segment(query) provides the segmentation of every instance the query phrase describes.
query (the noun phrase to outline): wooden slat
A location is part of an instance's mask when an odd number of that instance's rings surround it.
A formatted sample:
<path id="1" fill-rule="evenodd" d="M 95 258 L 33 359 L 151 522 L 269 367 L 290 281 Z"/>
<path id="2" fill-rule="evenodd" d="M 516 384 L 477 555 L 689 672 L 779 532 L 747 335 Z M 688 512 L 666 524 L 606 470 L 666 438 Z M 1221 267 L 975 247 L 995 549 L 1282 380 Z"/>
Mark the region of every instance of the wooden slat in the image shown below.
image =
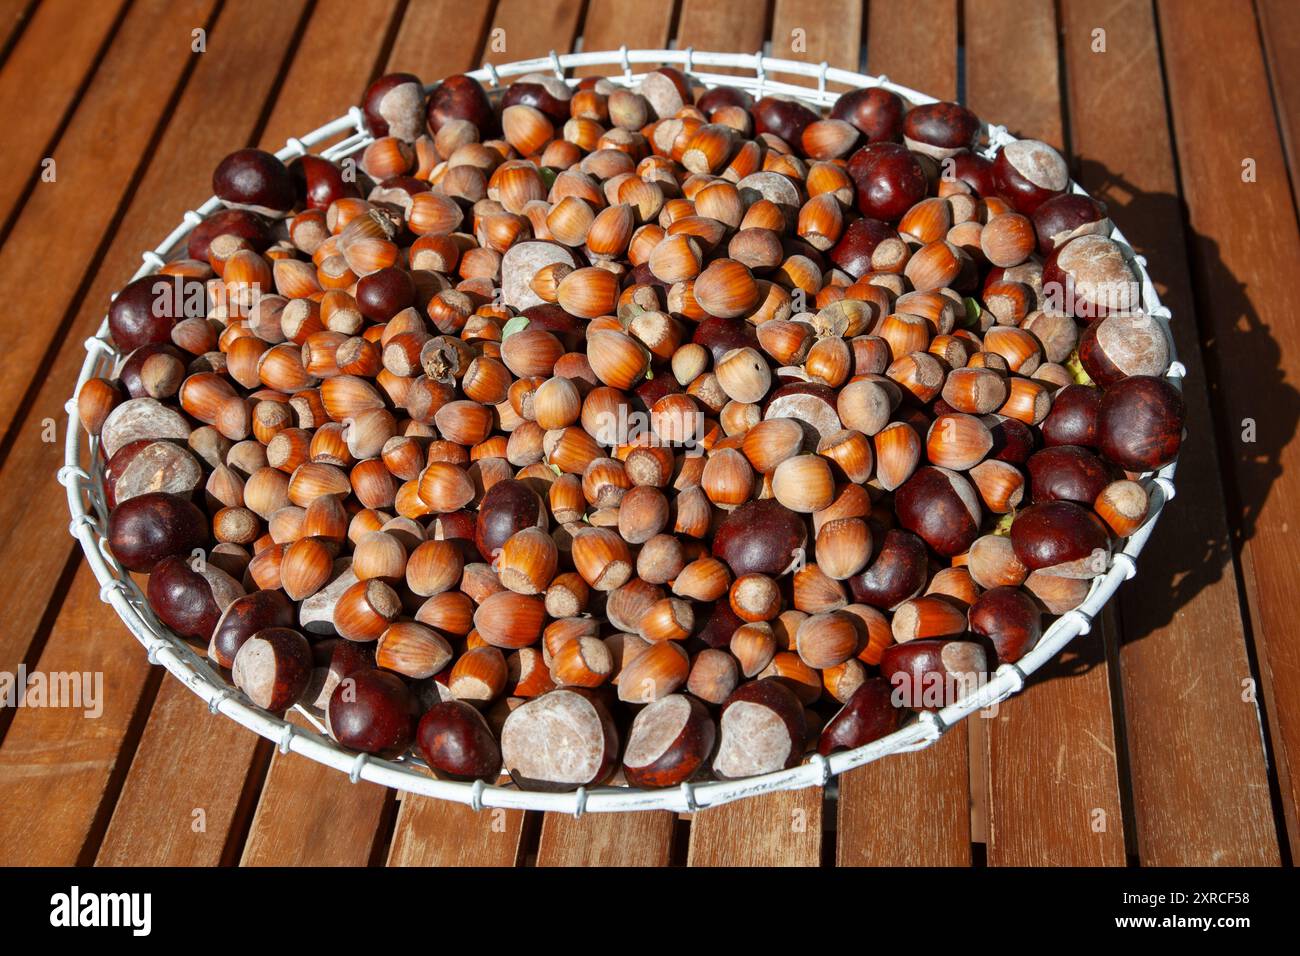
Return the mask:
<path id="1" fill-rule="evenodd" d="M 666 48 L 669 40 L 674 8 L 673 0 L 642 0 L 636 3 L 625 0 L 589 0 L 583 28 L 582 45 L 584 51 L 616 50 L 625 44 L 632 48 L 657 49 Z M 615 66 L 590 66 L 575 69 L 574 76 L 607 75 L 618 71 Z M 632 64 L 632 70 L 637 73 L 652 70 L 654 64 Z"/>
<path id="2" fill-rule="evenodd" d="M 1207 2 L 1194 6 L 1161 2 L 1158 12 L 1183 194 L 1190 226 L 1194 288 L 1203 337 L 1207 340 L 1221 419 L 1223 457 L 1230 462 L 1235 495 L 1234 522 L 1250 610 L 1283 805 L 1293 856 L 1300 847 L 1300 823 L 1297 819 L 1300 779 L 1295 770 L 1300 748 L 1300 634 L 1294 618 L 1296 568 L 1300 566 L 1300 542 L 1294 532 L 1300 524 L 1300 444 L 1295 440 L 1300 401 L 1295 384 L 1300 378 L 1300 335 L 1289 305 L 1289 291 L 1300 272 L 1300 239 L 1255 22 L 1246 3 Z M 1254 182 L 1243 181 L 1244 163 L 1254 163 Z"/>
<path id="3" fill-rule="evenodd" d="M 29 21 L 37 0 L 0 0 L 0 58 L 5 54 Z"/>
<path id="4" fill-rule="evenodd" d="M 1274 99 L 1293 185 L 1300 179 L 1300 74 L 1300 6 L 1289 0 L 1257 0 L 1260 33 L 1267 55 Z"/>
<path id="5" fill-rule="evenodd" d="M 570 51 L 579 25 L 583 5 L 582 0 L 499 0 L 487 38 L 487 46 L 482 55 L 483 61 L 497 64 L 545 56 L 552 50 L 561 53 Z"/>
<path id="6" fill-rule="evenodd" d="M 621 814 L 591 813 L 576 820 L 570 815 L 550 812 L 544 815 L 537 859 L 537 866 L 667 866 L 670 860 L 675 816 L 665 811 L 647 811 Z"/>
<path id="7" fill-rule="evenodd" d="M 394 797 L 388 789 L 363 780 L 353 785 L 345 774 L 297 754 L 275 752 L 240 861 L 242 866 L 363 866 L 369 864 L 376 847 L 379 828 Z M 290 715 L 291 722 L 306 726 L 300 715 Z"/>
<path id="8" fill-rule="evenodd" d="M 1068 0 L 1062 6 L 1072 142 L 1080 159 L 1078 175 L 1083 186 L 1103 198 L 1135 249 L 1145 255 L 1164 302 L 1173 312 L 1172 334 L 1187 375 L 1188 440 L 1180 457 L 1177 481 L 1180 492 L 1141 557 L 1138 580 L 1121 590 L 1121 675 L 1138 855 L 1142 865 L 1169 866 L 1268 864 L 1279 860 L 1257 714 L 1241 702 L 1240 679 L 1249 672 L 1233 551 L 1224 509 L 1202 504 L 1225 501 L 1186 257 L 1187 249 L 1160 70 L 1154 14 L 1148 0 L 1126 0 L 1101 10 L 1080 0 Z M 1095 29 L 1106 30 L 1106 52 L 1093 52 Z M 1114 136 L 1115 128 L 1145 130 L 1142 136 Z M 1106 63 L 1126 64 L 1123 70 L 1107 68 Z"/>
<path id="9" fill-rule="evenodd" d="M 413 73 L 429 83 L 455 72 L 477 68 L 487 23 L 489 5 L 484 3 L 468 3 L 463 0 L 422 0 L 408 5 L 385 65 L 385 72 L 405 71 Z"/>
<path id="10" fill-rule="evenodd" d="M 1021 696 L 1003 704 L 997 718 L 989 722 L 989 790 L 988 861 L 994 865 L 1062 864 L 1067 865 L 1121 864 L 1124 860 L 1124 839 L 1108 675 L 1099 621 L 1095 632 L 1067 652 L 1081 657 L 1089 666 L 1071 668 L 1058 662 L 1046 669 L 1053 679 L 1037 676 Z M 968 101 L 971 108 L 988 121 L 1006 124 L 1013 131 L 1063 148 L 1065 139 L 1058 79 L 1056 21 L 1053 0 L 969 0 L 964 4 Z M 1106 827 L 1088 825 L 1092 814 L 1106 815 Z"/>
<path id="11" fill-rule="evenodd" d="M 797 791 L 770 793 L 694 813 L 691 824 L 688 866 L 817 867 L 821 863 L 823 789 L 815 787 Z"/>
<path id="12" fill-rule="evenodd" d="M 699 50 L 750 53 L 759 52 L 766 38 L 767 10 L 770 5 L 766 0 L 682 0 L 678 26 L 677 47 L 681 49 L 691 46 Z M 753 76 L 753 70 L 709 67 L 708 72 L 727 74 L 738 73 Z"/>
<path id="13" fill-rule="evenodd" d="M 969 777 L 966 726 L 953 729 L 931 747 L 912 753 L 892 756 L 842 775 L 839 779 L 838 824 L 836 843 L 836 866 L 969 866 L 971 862 L 971 815 L 968 794 Z M 981 719 L 973 716 L 967 724 Z"/>
<path id="14" fill-rule="evenodd" d="M 0 149 L 6 157 L 9 173 L 0 180 L 0 224 L 6 223 L 35 176 L 42 174 L 41 161 L 48 156 L 51 143 L 70 108 L 76 108 L 76 95 L 101 54 L 123 7 L 123 0 L 114 0 L 88 5 L 76 0 L 51 0 L 38 6 L 0 72 L 0 115 L 5 117 Z M 58 188 L 58 182 L 36 181 L 34 188 Z"/>
<path id="15" fill-rule="evenodd" d="M 949 731 L 941 741 L 921 752 L 891 757 L 847 773 L 840 777 L 836 853 L 839 865 L 969 865 L 971 860 L 971 796 L 967 722 Z M 956 97 L 956 3 L 948 2 L 903 3 L 890 0 L 875 0 L 869 5 L 868 42 L 868 69 L 942 98 Z"/>
<path id="16" fill-rule="evenodd" d="M 867 70 L 874 75 L 886 75 L 894 81 L 942 99 L 955 100 L 957 93 L 957 28 L 959 19 L 956 0 L 871 0 L 869 6 Z"/>
<path id="17" fill-rule="evenodd" d="M 816 64 L 826 61 L 831 67 L 852 70 L 857 69 L 861 47 L 864 4 L 855 0 L 776 0 L 773 16 L 771 56 Z M 772 75 L 777 81 L 817 87 L 817 79 L 777 72 Z M 848 89 L 844 84 L 827 83 L 829 89 Z"/>
<path id="18" fill-rule="evenodd" d="M 252 807 L 246 778 L 252 768 L 262 767 L 271 745 L 224 716 L 210 714 L 205 704 L 179 681 L 165 676 L 96 859 L 96 866 L 211 866 L 236 862 L 235 843 Z"/>
<path id="19" fill-rule="evenodd" d="M 454 866 L 495 867 L 512 867 L 518 865 L 522 856 L 527 817 L 524 811 L 486 808 L 477 814 L 469 806 L 402 792 L 394 834 L 387 860 L 387 866 L 450 867 Z"/>
<path id="20" fill-rule="evenodd" d="M 148 683 L 150 669 L 138 643 L 98 600 L 98 585 L 88 566 L 80 566 L 67 602 L 54 625 L 54 632 L 32 671 L 43 673 L 45 681 L 55 674 L 89 674 L 91 692 L 101 702 L 102 714 L 87 717 L 85 707 L 26 707 L 18 709 L 0 751 L 0 846 L 0 865 L 82 866 L 93 860 L 98 837 L 131 753 L 133 730 Z"/>

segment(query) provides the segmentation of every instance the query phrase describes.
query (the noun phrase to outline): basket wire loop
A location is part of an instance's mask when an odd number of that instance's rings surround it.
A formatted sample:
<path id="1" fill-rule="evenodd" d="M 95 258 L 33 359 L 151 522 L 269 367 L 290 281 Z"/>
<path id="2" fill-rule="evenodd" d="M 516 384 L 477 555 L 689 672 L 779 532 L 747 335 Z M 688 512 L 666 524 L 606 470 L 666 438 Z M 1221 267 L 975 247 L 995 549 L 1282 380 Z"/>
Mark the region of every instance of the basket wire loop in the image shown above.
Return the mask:
<path id="1" fill-rule="evenodd" d="M 111 605 L 149 655 L 206 702 L 211 713 L 219 713 L 275 743 L 283 753 L 296 752 L 359 780 L 472 806 L 573 813 L 660 810 L 690 812 L 760 793 L 827 785 L 834 776 L 888 755 L 927 748 L 961 719 L 1020 692 L 1029 677 L 1074 638 L 1091 630 L 1092 621 L 1122 582 L 1136 573 L 1136 562 L 1166 504 L 1174 498 L 1175 461 L 1146 479 L 1152 501 L 1146 521 L 1130 536 L 1079 607 L 1057 618 L 1030 651 L 1016 663 L 1001 665 L 989 680 L 939 712 L 923 711 L 889 735 L 858 748 L 824 757 L 815 754 L 800 766 L 751 778 L 702 782 L 656 791 L 604 786 L 567 793 L 524 792 L 512 786 L 440 780 L 422 771 L 419 759 L 387 760 L 344 750 L 329 738 L 317 714 L 304 706 L 296 708 L 310 727 L 302 727 L 255 707 L 190 646 L 158 623 L 139 588 L 112 556 L 105 535 L 108 512 L 103 493 L 103 464 L 96 439 L 85 439 L 74 394 L 69 402 L 64 464 L 56 476 L 65 489 L 71 518 L 69 529 L 101 586 L 100 598 Z M 934 103 L 935 98 L 887 79 L 828 66 L 750 54 L 703 51 L 623 48 L 616 50 L 558 54 L 496 66 L 488 62 L 469 75 L 498 89 L 505 79 L 553 69 L 558 77 L 577 66 L 604 65 L 623 69 L 608 80 L 624 87 L 634 84 L 633 64 L 676 64 L 704 84 L 729 84 L 757 93 L 790 95 L 825 108 L 839 97 L 826 84 L 885 87 L 915 104 Z M 277 156 L 291 159 L 338 138 L 320 154 L 332 160 L 355 154 L 371 141 L 362 111 L 354 105 L 341 116 L 308 133 L 289 139 Z M 191 231 L 222 204 L 213 196 L 196 209 L 185 211 L 181 222 L 155 249 L 145 252 L 135 278 L 157 272 L 185 243 Z M 1168 326 L 1172 317 L 1149 278 L 1144 256 L 1132 259 L 1141 280 L 1143 309 L 1166 333 L 1172 360 L 1165 377 L 1180 390 L 1187 370 L 1176 359 Z M 106 318 L 88 341 L 77 390 L 89 379 L 109 372 L 123 357 L 111 341 Z M 986 156 L 1014 138 L 1002 125 L 985 126 Z M 774 81 L 772 73 L 816 79 L 816 88 Z M 710 68 L 741 68 L 753 76 L 717 74 Z M 1113 237 L 1124 245 L 1124 234 L 1116 227 Z"/>

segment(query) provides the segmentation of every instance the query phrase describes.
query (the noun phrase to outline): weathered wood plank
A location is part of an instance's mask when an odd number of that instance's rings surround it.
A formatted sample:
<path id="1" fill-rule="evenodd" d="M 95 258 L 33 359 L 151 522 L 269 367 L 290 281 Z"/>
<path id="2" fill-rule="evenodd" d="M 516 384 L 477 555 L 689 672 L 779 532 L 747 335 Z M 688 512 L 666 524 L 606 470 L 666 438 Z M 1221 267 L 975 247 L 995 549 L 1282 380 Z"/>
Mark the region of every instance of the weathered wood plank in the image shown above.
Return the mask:
<path id="1" fill-rule="evenodd" d="M 862 42 L 864 4 L 855 0 L 776 0 L 773 16 L 771 56 L 817 64 L 825 61 L 832 67 L 850 70 L 857 70 Z M 778 81 L 816 87 L 817 79 L 778 72 L 773 74 Z M 844 84 L 828 83 L 828 89 L 848 89 Z"/>
<path id="2" fill-rule="evenodd" d="M 499 0 L 482 55 L 483 61 L 497 64 L 545 56 L 552 50 L 561 53 L 569 52 L 576 37 L 583 7 L 582 0 Z"/>
<path id="3" fill-rule="evenodd" d="M 570 815 L 557 813 L 544 814 L 537 859 L 537 866 L 667 866 L 670 860 L 675 816 L 667 811 L 647 811 L 621 814 L 591 813 L 576 820 Z"/>
<path id="4" fill-rule="evenodd" d="M 823 791 L 819 786 L 795 791 L 770 793 L 699 811 L 692 816 L 688 861 L 689 866 L 752 866 L 815 867 L 821 864 Z"/>
<path id="5" fill-rule="evenodd" d="M 387 866 L 437 866 L 512 867 L 520 864 L 528 820 L 525 811 L 487 808 L 478 813 L 468 806 L 409 793 L 402 793 L 394 834 L 387 860 Z"/>
<path id="6" fill-rule="evenodd" d="M 666 48 L 669 41 L 674 8 L 671 0 L 589 0 L 582 33 L 582 47 L 584 51 L 616 50 L 625 44 L 632 48 L 657 49 Z M 573 74 L 578 76 L 607 75 L 618 72 L 619 68 L 614 66 L 590 66 L 577 68 Z M 646 72 L 653 69 L 653 64 L 632 64 L 633 73 Z"/>
<path id="7" fill-rule="evenodd" d="M 1300 6 L 1287 0 L 1257 0 L 1256 8 L 1272 84 L 1272 91 L 1293 186 L 1300 174 Z"/>
<path id="8" fill-rule="evenodd" d="M 957 94 L 957 29 L 959 20 L 956 0 L 873 0 L 869 5 L 867 70 L 874 75 L 887 75 L 891 80 L 943 99 L 955 99 Z"/>
<path id="9" fill-rule="evenodd" d="M 677 47 L 681 50 L 691 46 L 699 50 L 750 53 L 760 51 L 766 38 L 768 2 L 764 0 L 682 0 L 678 26 Z M 753 70 L 709 67 L 708 72 L 726 74 L 736 73 L 753 76 Z"/>

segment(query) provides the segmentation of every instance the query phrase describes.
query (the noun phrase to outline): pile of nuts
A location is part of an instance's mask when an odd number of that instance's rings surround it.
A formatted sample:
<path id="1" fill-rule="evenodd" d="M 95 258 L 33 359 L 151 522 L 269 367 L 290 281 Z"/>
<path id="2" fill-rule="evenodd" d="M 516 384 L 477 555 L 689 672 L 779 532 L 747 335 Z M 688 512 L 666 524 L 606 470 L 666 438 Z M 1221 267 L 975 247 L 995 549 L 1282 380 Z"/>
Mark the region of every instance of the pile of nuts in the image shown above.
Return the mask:
<path id="1" fill-rule="evenodd" d="M 1149 510 L 1142 477 L 1176 458 L 1184 426 L 1164 332 L 1140 311 L 1140 283 L 1099 202 L 1070 192 L 1067 165 L 1051 146 L 1025 139 L 982 158 L 978 117 L 953 102 L 912 106 L 882 87 L 844 94 L 827 117 L 793 99 L 692 85 L 670 67 L 641 76 L 636 88 L 531 75 L 490 96 L 472 77 L 451 76 L 427 95 L 414 75 L 379 78 L 361 104 L 374 139 L 355 159 L 279 158 L 242 148 L 217 166 L 213 188 L 226 207 L 193 230 L 186 255 L 121 290 L 108 315 L 121 362 L 115 378 L 90 379 L 78 394 L 80 418 L 105 457 L 109 547 L 126 569 L 149 574 L 148 599 L 163 624 L 202 647 L 254 704 L 276 713 L 298 704 L 322 713 L 339 745 L 390 758 L 415 750 L 439 776 L 493 781 L 504 768 L 520 787 L 565 791 L 619 779 L 643 788 L 767 773 L 890 734 L 909 710 L 941 708 L 1040 640 L 1045 617 L 1075 608 Z"/>

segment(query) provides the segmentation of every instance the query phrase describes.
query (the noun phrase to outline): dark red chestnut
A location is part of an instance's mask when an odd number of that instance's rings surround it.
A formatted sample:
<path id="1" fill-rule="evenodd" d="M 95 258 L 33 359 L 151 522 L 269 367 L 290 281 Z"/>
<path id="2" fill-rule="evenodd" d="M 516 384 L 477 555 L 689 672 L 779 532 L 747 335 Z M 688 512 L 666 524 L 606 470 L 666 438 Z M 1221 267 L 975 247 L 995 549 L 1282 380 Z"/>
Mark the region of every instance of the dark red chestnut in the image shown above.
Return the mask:
<path id="1" fill-rule="evenodd" d="M 993 162 L 976 153 L 964 151 L 953 154 L 944 161 L 944 169 L 953 179 L 966 183 L 980 197 L 994 196 L 997 191 L 993 170 Z"/>
<path id="2" fill-rule="evenodd" d="M 209 249 L 212 240 L 221 235 L 234 235 L 247 241 L 254 250 L 262 253 L 270 244 L 272 239 L 268 223 L 263 217 L 244 209 L 221 209 L 208 216 L 190 233 L 187 250 L 188 257 L 205 263 L 209 261 Z"/>
<path id="3" fill-rule="evenodd" d="M 358 308 L 364 316 L 376 322 L 385 322 L 401 311 L 414 305 L 415 299 L 415 285 L 410 275 L 406 270 L 396 267 L 388 267 L 362 277 L 357 284 L 355 297 Z"/>
<path id="4" fill-rule="evenodd" d="M 980 127 L 980 120 L 973 112 L 959 104 L 948 102 L 939 102 L 917 106 L 908 111 L 903 122 L 904 143 L 910 149 L 941 160 L 961 151 L 973 148 L 977 140 Z"/>
<path id="5" fill-rule="evenodd" d="M 897 729 L 903 712 L 894 704 L 892 687 L 889 681 L 881 677 L 873 677 L 865 679 L 838 712 L 827 723 L 819 739 L 818 752 L 824 757 L 841 750 L 852 750 L 888 735 Z"/>
<path id="6" fill-rule="evenodd" d="M 293 179 L 281 160 L 271 153 L 259 149 L 245 148 L 227 155 L 218 165 L 213 175 L 213 193 L 229 208 L 244 209 L 273 218 L 281 218 L 293 209 L 296 197 Z"/>
<path id="7" fill-rule="evenodd" d="M 695 776 L 712 754 L 717 735 L 716 727 L 705 706 L 697 699 L 681 694 L 672 694 L 654 701 L 638 712 L 631 726 L 623 758 L 625 776 L 630 784 L 637 787 L 653 788 L 677 786 Z"/>
<path id="8" fill-rule="evenodd" d="M 1091 234 L 1109 236 L 1112 226 L 1106 215 L 1105 205 L 1089 196 L 1075 193 L 1063 193 L 1046 200 L 1035 209 L 1031 217 L 1037 234 L 1039 253 L 1045 257 L 1059 247 L 1077 236 Z"/>
<path id="9" fill-rule="evenodd" d="M 430 93 L 427 103 L 426 118 L 430 132 L 436 134 L 445 122 L 452 119 L 462 119 L 473 123 L 484 136 L 495 131 L 496 122 L 491 105 L 483 88 L 476 80 L 463 74 L 457 74 L 447 78 Z"/>
<path id="10" fill-rule="evenodd" d="M 313 665 L 312 649 L 304 636 L 292 628 L 276 627 L 259 631 L 242 644 L 235 656 L 232 668 L 232 681 L 257 706 L 274 713 L 283 712 L 303 698 L 307 691 L 312 677 Z"/>
<path id="11" fill-rule="evenodd" d="M 538 495 L 524 482 L 513 479 L 504 479 L 492 485 L 480 502 L 474 534 L 474 540 L 480 554 L 487 561 L 491 561 L 494 555 L 513 534 L 529 527 L 546 527 L 546 512 Z"/>
<path id="12" fill-rule="evenodd" d="M 262 589 L 235 599 L 222 614 L 213 631 L 207 656 L 221 667 L 231 668 L 239 648 L 254 634 L 264 629 L 278 627 L 289 628 L 295 625 L 295 607 L 282 591 Z"/>
<path id="13" fill-rule="evenodd" d="M 1048 144 L 1035 140 L 1018 140 L 1001 147 L 994 161 L 994 178 L 999 193 L 1021 214 L 1030 215 L 1047 200 L 1064 192 L 1069 187 L 1069 169 L 1060 153 Z"/>
<path id="14" fill-rule="evenodd" d="M 384 75 L 372 82 L 363 96 L 362 105 L 368 129 L 376 139 L 391 135 L 407 142 L 414 142 L 423 132 L 425 120 L 425 98 L 421 81 L 414 74 L 398 72 Z"/>
<path id="15" fill-rule="evenodd" d="M 988 457 L 1016 465 L 1023 465 L 1034 451 L 1036 443 L 1034 432 L 1029 426 L 1017 419 L 1007 418 L 996 421 L 987 421 L 993 441 Z"/>
<path id="16" fill-rule="evenodd" d="M 832 262 L 856 280 L 871 271 L 894 271 L 898 264 L 905 261 L 910 252 L 894 227 L 877 219 L 862 218 L 854 221 L 845 229 L 838 242 L 831 248 L 828 255 Z"/>
<path id="17" fill-rule="evenodd" d="M 312 645 L 314 666 L 311 685 L 304 699 L 311 706 L 321 710 L 325 709 L 335 688 L 341 680 L 356 671 L 375 667 L 374 644 L 356 642 L 341 638 L 327 638 Z"/>
<path id="18" fill-rule="evenodd" d="M 738 107 L 748 112 L 753 109 L 753 100 L 749 93 L 737 87 L 723 86 L 716 86 L 708 89 L 701 93 L 695 105 L 707 116 L 711 118 L 714 112 L 723 107 Z"/>
<path id="19" fill-rule="evenodd" d="M 509 714 L 501 731 L 501 752 L 505 768 L 517 785 L 523 789 L 563 792 L 596 785 L 607 779 L 616 767 L 619 745 L 617 733 L 608 709 L 596 694 L 575 688 L 559 688 L 545 693 L 522 704 Z"/>
<path id="20" fill-rule="evenodd" d="M 1166 379 L 1147 376 L 1134 376 L 1123 380 L 1105 390 L 1100 406 L 1098 424 L 1099 448 L 1104 457 L 1120 467 L 1132 472 L 1153 471 L 1176 459 L 1181 444 L 1185 411 L 1183 401 L 1178 391 Z"/>
<path id="21" fill-rule="evenodd" d="M 885 533 L 879 552 L 865 571 L 849 579 L 849 585 L 855 601 L 878 608 L 889 609 L 917 595 L 925 586 L 928 576 L 928 557 L 925 544 L 917 535 L 898 529 L 891 529 Z"/>
<path id="22" fill-rule="evenodd" d="M 1091 324 L 1083 331 L 1078 344 L 1079 360 L 1088 374 L 1098 385 L 1111 386 L 1127 376 L 1157 376 L 1163 374 L 1169 363 L 1169 344 L 1164 331 L 1152 318 L 1144 314 L 1113 314 Z"/>
<path id="23" fill-rule="evenodd" d="M 928 185 L 926 174 L 916 156 L 904 146 L 898 143 L 878 142 L 863 147 L 851 156 L 847 166 L 847 172 L 855 183 L 857 208 L 866 217 L 895 222 L 916 203 L 926 196 Z"/>
<path id="24" fill-rule="evenodd" d="M 936 710 L 951 705 L 967 693 L 975 689 L 988 669 L 987 655 L 981 644 L 958 639 L 922 639 L 889 646 L 881 653 L 880 674 L 893 686 L 893 700 L 896 705 L 916 710 Z"/>
<path id="25" fill-rule="evenodd" d="M 1032 501 L 1039 502 L 1058 500 L 1072 501 L 1090 507 L 1104 488 L 1115 478 L 1111 468 L 1095 455 L 1083 447 L 1071 445 L 1059 445 L 1040 450 L 1030 457 L 1027 464 L 1029 474 Z"/>
<path id="26" fill-rule="evenodd" d="M 493 733 L 481 713 L 470 704 L 457 700 L 446 700 L 432 706 L 419 721 L 416 740 L 419 751 L 431 768 L 440 776 L 455 780 L 485 779 L 492 783 L 502 768 L 501 752 Z"/>
<path id="27" fill-rule="evenodd" d="M 156 565 L 150 575 L 147 590 L 149 604 L 161 622 L 182 637 L 205 643 L 210 640 L 223 611 L 235 600 L 244 594 L 244 588 L 226 573 L 203 562 L 203 572 L 194 570 L 187 557 L 173 555 L 165 558 Z"/>
<path id="28" fill-rule="evenodd" d="M 1096 449 L 1098 442 L 1098 422 L 1102 393 L 1100 389 L 1076 384 L 1067 386 L 1056 393 L 1049 414 L 1039 426 L 1046 446 L 1075 445 Z"/>
<path id="29" fill-rule="evenodd" d="M 205 283 L 199 279 L 176 276 L 146 275 L 130 283 L 121 290 L 109 306 L 108 315 L 109 329 L 115 343 L 122 352 L 131 352 L 144 346 L 170 344 L 173 325 L 182 319 L 192 317 L 204 318 L 207 313 L 207 296 Z"/>
<path id="30" fill-rule="evenodd" d="M 1066 578 L 1087 579 L 1105 571 L 1109 552 L 1109 536 L 1104 525 L 1092 511 L 1070 501 L 1051 501 L 1032 505 L 1018 513 L 1011 526 L 1010 537 L 1017 559 L 1032 571 L 1050 569 L 1053 575 Z"/>
<path id="31" fill-rule="evenodd" d="M 1062 312 L 1087 321 L 1115 313 L 1131 313 L 1141 305 L 1141 286 L 1124 250 L 1113 239 L 1098 235 L 1083 235 L 1056 249 L 1044 264 L 1042 307 L 1044 311 Z"/>
<path id="32" fill-rule="evenodd" d="M 980 499 L 968 480 L 956 472 L 932 466 L 924 466 L 895 491 L 895 505 L 900 525 L 921 537 L 935 551 L 946 558 L 965 552 L 978 535 L 982 516 Z"/>
<path id="33" fill-rule="evenodd" d="M 355 181 L 349 182 L 344 179 L 342 171 L 333 162 L 314 155 L 304 155 L 291 163 L 289 170 L 294 179 L 297 196 L 307 208 L 326 210 L 334 202 L 342 198 L 360 198 L 360 189 Z"/>
<path id="34" fill-rule="evenodd" d="M 154 394 L 150 388 L 158 382 L 157 376 L 147 377 L 144 373 L 144 365 L 152 357 L 158 355 L 166 356 L 179 362 L 182 375 L 190 357 L 185 355 L 177 348 L 169 342 L 143 346 L 132 351 L 123 365 L 118 376 L 120 382 L 131 398 L 152 397 L 161 399 L 171 397 L 174 391 L 167 394 Z"/>
<path id="35" fill-rule="evenodd" d="M 736 577 L 751 573 L 779 575 L 791 566 L 807 546 L 807 527 L 800 516 L 771 498 L 746 502 L 727 515 L 716 530 L 712 548 L 714 556 L 724 561 Z"/>
<path id="36" fill-rule="evenodd" d="M 721 712 L 718 749 L 713 761 L 713 773 L 721 779 L 733 779 L 763 774 L 793 767 L 802 759 L 807 733 L 807 725 L 803 707 L 795 693 L 778 679 L 770 678 L 750 682 L 737 688 L 726 701 Z"/>
<path id="37" fill-rule="evenodd" d="M 747 623 L 734 612 L 727 600 L 720 600 L 708 605 L 704 605 L 700 608 L 709 607 L 708 616 L 699 627 L 695 637 L 711 648 L 728 648 L 732 637 L 737 629 Z"/>
<path id="38" fill-rule="evenodd" d="M 771 133 L 779 137 L 793 149 L 799 150 L 804 129 L 819 118 L 815 112 L 801 102 L 782 96 L 766 96 L 755 103 L 752 111 L 755 123 L 755 134 Z"/>
<path id="39" fill-rule="evenodd" d="M 897 141 L 902 133 L 905 104 L 898 95 L 882 87 L 867 87 L 841 94 L 831 111 L 830 117 L 848 122 L 861 132 L 869 142 Z"/>
<path id="40" fill-rule="evenodd" d="M 416 697 L 401 678 L 390 672 L 376 669 L 354 671 L 338 684 L 331 697 L 327 712 L 329 732 L 339 744 L 350 749 L 390 758 L 403 754 L 412 742 L 418 713 Z"/>
<path id="41" fill-rule="evenodd" d="M 506 89 L 501 102 L 502 110 L 514 105 L 523 105 L 535 108 L 547 116 L 558 130 L 570 119 L 572 91 L 563 81 L 555 77 L 538 74 L 530 74 L 511 83 Z"/>
<path id="42" fill-rule="evenodd" d="M 716 365 L 727 352 L 739 348 L 757 348 L 757 338 L 753 325 L 743 319 L 709 316 L 696 325 L 692 341 L 710 350 Z"/>
<path id="43" fill-rule="evenodd" d="M 1015 587 L 1000 586 L 983 592 L 968 611 L 970 631 L 989 641 L 996 655 L 997 663 L 1010 663 L 1018 660 L 1035 646 L 1041 636 L 1041 612 L 1032 599 L 1023 591 Z"/>
<path id="44" fill-rule="evenodd" d="M 188 557 L 192 552 L 205 546 L 208 538 L 208 522 L 203 513 L 188 499 L 163 491 L 138 496 L 120 504 L 111 512 L 108 525 L 109 544 L 113 554 L 128 570 L 149 573 L 163 559 L 172 555 Z"/>

